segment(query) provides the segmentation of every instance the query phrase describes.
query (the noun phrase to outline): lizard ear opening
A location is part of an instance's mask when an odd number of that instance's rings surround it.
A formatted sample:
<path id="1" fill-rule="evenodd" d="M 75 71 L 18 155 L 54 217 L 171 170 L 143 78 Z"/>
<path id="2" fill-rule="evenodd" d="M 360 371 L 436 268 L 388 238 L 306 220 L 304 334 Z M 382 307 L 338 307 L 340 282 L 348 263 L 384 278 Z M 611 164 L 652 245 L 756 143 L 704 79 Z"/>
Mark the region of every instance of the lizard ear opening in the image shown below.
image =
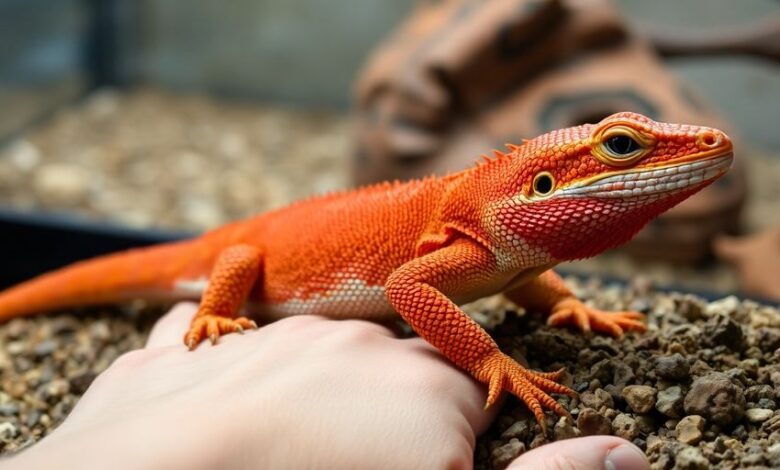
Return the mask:
<path id="1" fill-rule="evenodd" d="M 532 187 L 534 194 L 535 195 L 544 197 L 550 195 L 554 189 L 555 185 L 555 181 L 553 175 L 546 171 L 542 171 L 535 176 L 533 180 Z"/>

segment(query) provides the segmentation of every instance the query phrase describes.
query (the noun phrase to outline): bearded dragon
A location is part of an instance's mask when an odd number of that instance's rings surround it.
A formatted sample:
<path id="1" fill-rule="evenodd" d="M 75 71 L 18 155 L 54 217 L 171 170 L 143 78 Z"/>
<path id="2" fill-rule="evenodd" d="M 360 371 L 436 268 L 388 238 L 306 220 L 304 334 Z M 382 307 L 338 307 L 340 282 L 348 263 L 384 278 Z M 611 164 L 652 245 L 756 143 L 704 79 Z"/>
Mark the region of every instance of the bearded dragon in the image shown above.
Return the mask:
<path id="1" fill-rule="evenodd" d="M 458 366 L 488 386 L 486 407 L 494 403 L 505 389 L 520 398 L 544 426 L 544 409 L 569 414 L 549 393 L 575 394 L 559 383 L 562 372 L 531 372 L 500 351 L 493 339 L 458 306 L 500 292 L 521 306 L 549 313 L 548 322 L 620 336 L 624 330 L 645 330 L 641 314 L 634 312 L 604 312 L 587 306 L 571 293 L 551 268 L 562 261 L 589 257 L 626 242 L 651 219 L 715 181 L 729 169 L 733 157 L 731 140 L 714 128 L 656 122 L 642 115 L 626 112 L 612 115 L 599 122 L 553 131 L 486 158 L 471 168 L 450 175 L 403 182 L 391 182 L 316 197 L 211 231 L 195 239 L 123 252 L 81 262 L 41 276 L 0 293 L 0 320 L 69 307 L 118 302 L 129 299 L 201 298 L 199 309 L 183 339 L 191 350 L 207 337 L 215 344 L 220 335 L 257 327 L 254 321 L 239 315 L 243 308 L 260 320 L 270 321 L 293 315 L 313 314 L 336 318 L 391 319 L 399 314 L 422 337 Z"/>

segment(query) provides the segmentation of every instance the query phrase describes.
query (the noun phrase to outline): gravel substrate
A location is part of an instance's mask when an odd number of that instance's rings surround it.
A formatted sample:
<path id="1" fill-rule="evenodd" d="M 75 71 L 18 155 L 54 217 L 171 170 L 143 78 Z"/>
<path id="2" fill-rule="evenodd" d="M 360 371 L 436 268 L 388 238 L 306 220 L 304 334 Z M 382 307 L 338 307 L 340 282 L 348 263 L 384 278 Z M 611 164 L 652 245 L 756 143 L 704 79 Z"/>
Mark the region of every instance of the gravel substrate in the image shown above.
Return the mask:
<path id="1" fill-rule="evenodd" d="M 142 347 L 154 321 L 164 311 L 159 308 L 145 308 L 141 302 L 119 307 L 89 309 L 13 320 L 0 326 L 0 455 L 15 452 L 42 438 L 64 419 L 96 376 L 104 370 L 122 353 Z"/>
<path id="2" fill-rule="evenodd" d="M 545 327 L 537 315 L 518 315 L 512 305 L 499 303 L 482 309 L 490 318 L 505 309 L 506 320 L 492 333 L 504 351 L 535 369 L 552 370 L 564 367 L 569 371 L 568 384 L 579 393 L 579 398 L 561 397 L 560 401 L 572 412 L 574 423 L 548 415 L 549 437 L 544 436 L 523 405 L 514 400 L 507 403 L 490 431 L 480 438 L 476 455 L 477 469 L 500 469 L 517 456 L 544 443 L 583 435 L 612 434 L 631 440 L 646 452 L 654 469 L 763 468 L 780 468 L 780 411 L 776 411 L 780 400 L 780 310 L 730 296 L 710 303 L 691 295 L 653 292 L 645 280 L 637 279 L 630 288 L 603 286 L 596 280 L 580 282 L 569 279 L 577 294 L 599 307 L 612 310 L 634 309 L 648 314 L 649 332 L 642 334 L 629 334 L 619 340 L 602 336 L 587 337 L 573 331 Z"/>
<path id="3" fill-rule="evenodd" d="M 204 230 L 315 194 L 347 187 L 349 179 L 350 136 L 346 115 L 338 113 L 220 101 L 197 95 L 175 95 L 142 88 L 136 92 L 120 93 L 108 90 L 95 93 L 79 105 L 63 109 L 40 127 L 0 149 L 0 203 L 14 208 L 69 212 L 140 228 L 150 227 Z"/>
<path id="4" fill-rule="evenodd" d="M 480 323 L 497 326 L 492 332 L 504 351 L 522 363 L 539 370 L 554 370 L 564 366 L 569 372 L 565 382 L 579 392 L 579 398 L 558 397 L 576 420 L 572 424 L 548 414 L 549 435 L 545 437 L 523 404 L 509 398 L 491 429 L 479 439 L 475 460 L 477 469 L 500 469 L 523 452 L 550 441 L 595 434 L 613 434 L 631 440 L 645 451 L 655 469 L 683 469 L 780 467 L 780 345 L 780 310 L 729 297 L 710 303 L 690 295 L 654 292 L 642 278 L 627 288 L 601 285 L 597 280 L 581 281 L 570 277 L 569 284 L 582 297 L 597 306 L 616 310 L 630 308 L 648 313 L 650 331 L 643 334 L 629 334 L 619 340 L 602 336 L 586 336 L 571 330 L 547 328 L 539 315 L 527 314 L 499 297 L 485 299 L 465 307 Z M 97 374 L 104 370 L 122 352 L 141 347 L 159 310 L 136 304 L 118 308 L 96 309 L 15 320 L 0 327 L 0 454 L 16 451 L 43 437 L 64 418 Z"/>
<path id="5" fill-rule="evenodd" d="M 598 280 L 568 280 L 580 296 L 606 309 L 634 309 L 649 313 L 650 332 L 629 335 L 620 340 L 547 328 L 537 315 L 518 314 L 515 307 L 494 297 L 467 307 L 480 322 L 499 325 L 492 333 L 507 352 L 538 370 L 567 367 L 570 385 L 581 394 L 578 399 L 560 398 L 575 418 L 574 424 L 549 418 L 550 436 L 544 437 L 521 403 L 509 399 L 491 430 L 479 440 L 475 461 L 478 469 L 501 468 L 519 454 L 546 442 L 587 434 L 614 434 L 628 438 L 644 449 L 656 468 L 780 467 L 780 357 L 780 311 L 730 297 L 711 304 L 690 295 L 656 292 L 645 277 L 624 288 L 599 285 Z M 176 96 L 148 90 L 124 94 L 107 91 L 96 94 L 77 107 L 62 111 L 46 124 L 0 150 L 0 203 L 18 208 L 72 212 L 140 227 L 166 227 L 201 230 L 308 196 L 349 185 L 350 128 L 344 114 L 241 105 L 216 101 L 198 96 Z M 137 305 L 63 313 L 13 321 L 0 326 L 0 453 L 10 453 L 39 439 L 65 417 L 91 381 L 121 353 L 142 346 L 152 323 L 161 310 Z M 724 268 L 703 270 L 651 269 L 614 254 L 595 266 L 606 272 L 634 276 L 638 271 L 658 282 L 731 289 L 735 281 Z M 757 158 L 750 160 L 756 196 L 747 213 L 750 226 L 755 228 L 778 223 L 780 165 L 771 159 Z"/>

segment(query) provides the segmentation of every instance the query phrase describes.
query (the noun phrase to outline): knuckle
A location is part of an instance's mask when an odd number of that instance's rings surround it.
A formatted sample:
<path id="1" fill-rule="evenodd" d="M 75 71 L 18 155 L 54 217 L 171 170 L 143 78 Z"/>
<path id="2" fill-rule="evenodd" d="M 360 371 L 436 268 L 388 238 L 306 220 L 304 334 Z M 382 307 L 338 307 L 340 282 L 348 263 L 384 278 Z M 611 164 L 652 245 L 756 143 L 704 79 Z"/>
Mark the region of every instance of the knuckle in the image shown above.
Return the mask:
<path id="1" fill-rule="evenodd" d="M 150 361 L 151 357 L 154 353 L 144 349 L 139 349 L 126 352 L 115 359 L 108 369 L 104 373 L 105 375 L 114 376 L 120 376 L 124 375 L 130 371 L 135 370 L 142 367 Z"/>
<path id="2" fill-rule="evenodd" d="M 438 462 L 434 462 L 434 465 L 428 468 L 439 468 L 451 470 L 463 470 L 471 468 L 473 456 L 469 446 L 457 445 L 451 445 L 440 454 Z"/>
<path id="3" fill-rule="evenodd" d="M 362 343 L 371 341 L 376 339 L 378 335 L 376 331 L 371 326 L 373 325 L 367 325 L 362 322 L 354 320 L 346 320 L 348 321 L 339 322 L 338 328 L 335 330 L 340 339 L 348 343 Z"/>

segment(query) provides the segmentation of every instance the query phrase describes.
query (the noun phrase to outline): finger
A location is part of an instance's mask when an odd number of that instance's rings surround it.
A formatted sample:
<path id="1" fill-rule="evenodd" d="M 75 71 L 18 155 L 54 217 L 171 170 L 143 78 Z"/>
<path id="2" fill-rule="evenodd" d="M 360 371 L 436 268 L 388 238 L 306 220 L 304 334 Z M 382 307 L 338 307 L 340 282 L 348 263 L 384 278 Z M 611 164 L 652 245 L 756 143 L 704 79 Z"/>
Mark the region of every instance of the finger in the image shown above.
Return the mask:
<path id="1" fill-rule="evenodd" d="M 197 310 L 197 304 L 189 302 L 183 302 L 176 305 L 166 314 L 157 321 L 150 334 L 146 344 L 146 348 L 151 348 L 175 345 L 180 344 L 182 336 L 187 330 L 191 321 Z"/>
<path id="2" fill-rule="evenodd" d="M 530 468 L 543 470 L 550 469 L 607 470 L 617 469 L 624 470 L 642 470 L 650 468 L 647 459 L 640 449 L 623 439 L 612 436 L 591 436 L 556 442 L 536 448 L 523 454 L 509 465 L 508 470 L 516 470 Z"/>

